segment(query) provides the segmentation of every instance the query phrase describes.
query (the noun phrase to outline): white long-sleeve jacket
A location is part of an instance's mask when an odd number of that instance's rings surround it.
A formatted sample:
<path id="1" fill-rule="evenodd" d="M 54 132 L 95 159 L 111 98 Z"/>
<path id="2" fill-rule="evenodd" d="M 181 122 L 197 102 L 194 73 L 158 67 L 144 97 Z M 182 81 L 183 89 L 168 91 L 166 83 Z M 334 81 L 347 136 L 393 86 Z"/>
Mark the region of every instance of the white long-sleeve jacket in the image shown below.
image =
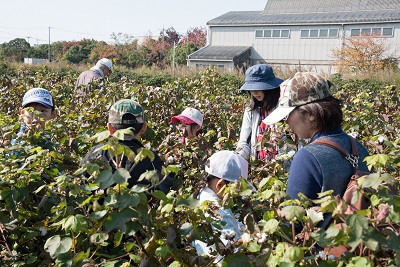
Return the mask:
<path id="1" fill-rule="evenodd" d="M 245 110 L 243 117 L 239 140 L 237 144 L 236 152 L 245 159 L 249 159 L 250 155 L 254 159 L 256 155 L 256 151 L 255 147 L 257 142 L 257 137 L 259 132 L 260 118 L 260 112 L 261 114 L 260 107 L 252 110 L 248 106 Z M 250 143 L 248 141 L 250 135 Z"/>

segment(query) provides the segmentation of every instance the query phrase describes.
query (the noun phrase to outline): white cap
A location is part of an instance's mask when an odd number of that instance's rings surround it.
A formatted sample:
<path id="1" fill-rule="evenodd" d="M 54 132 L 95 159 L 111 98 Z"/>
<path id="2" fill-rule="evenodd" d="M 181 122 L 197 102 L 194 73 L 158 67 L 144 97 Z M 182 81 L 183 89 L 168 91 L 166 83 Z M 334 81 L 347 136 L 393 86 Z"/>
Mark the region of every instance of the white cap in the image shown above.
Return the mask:
<path id="1" fill-rule="evenodd" d="M 110 60 L 106 58 L 103 58 L 99 60 L 96 64 L 97 67 L 105 66 L 106 67 L 112 72 L 112 62 Z"/>
<path id="2" fill-rule="evenodd" d="M 25 93 L 25 94 L 23 98 L 22 105 L 23 108 L 27 105 L 31 103 L 38 103 L 48 108 L 53 108 L 54 106 L 53 102 L 53 98 L 51 94 L 48 90 L 41 88 L 34 88 L 29 90 Z"/>
<path id="3" fill-rule="evenodd" d="M 219 178 L 222 178 L 227 181 L 232 182 L 236 181 L 240 181 L 240 177 L 247 179 L 248 175 L 248 162 L 243 158 L 239 155 L 232 151 L 224 150 L 223 151 L 219 151 L 215 153 L 208 159 L 205 167 L 205 171 L 209 174 Z"/>
<path id="4" fill-rule="evenodd" d="M 203 122 L 203 116 L 200 111 L 194 108 L 187 108 L 179 115 L 175 116 L 171 118 L 171 122 L 174 123 L 192 124 L 195 123 L 201 126 L 202 126 Z"/>

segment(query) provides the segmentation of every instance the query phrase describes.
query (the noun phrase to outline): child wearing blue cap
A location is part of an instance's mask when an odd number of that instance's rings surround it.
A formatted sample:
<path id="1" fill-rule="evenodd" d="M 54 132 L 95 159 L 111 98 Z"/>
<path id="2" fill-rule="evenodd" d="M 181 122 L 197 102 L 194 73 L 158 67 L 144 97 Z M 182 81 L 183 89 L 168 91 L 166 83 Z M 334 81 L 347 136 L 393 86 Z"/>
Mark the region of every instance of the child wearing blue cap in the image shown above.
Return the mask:
<path id="1" fill-rule="evenodd" d="M 31 133 L 29 132 L 38 130 L 40 131 L 44 130 L 46 122 L 55 118 L 56 118 L 57 114 L 54 103 L 53 98 L 51 94 L 48 90 L 41 88 L 34 88 L 27 91 L 24 96 L 22 102 L 22 106 L 19 111 L 21 117 L 23 121 L 21 125 L 19 133 L 17 135 L 17 139 L 23 136 L 27 136 Z M 16 139 L 11 140 L 11 144 L 14 145 L 18 142 Z M 45 139 L 49 139 L 49 137 Z M 44 143 L 50 144 L 46 142 Z"/>

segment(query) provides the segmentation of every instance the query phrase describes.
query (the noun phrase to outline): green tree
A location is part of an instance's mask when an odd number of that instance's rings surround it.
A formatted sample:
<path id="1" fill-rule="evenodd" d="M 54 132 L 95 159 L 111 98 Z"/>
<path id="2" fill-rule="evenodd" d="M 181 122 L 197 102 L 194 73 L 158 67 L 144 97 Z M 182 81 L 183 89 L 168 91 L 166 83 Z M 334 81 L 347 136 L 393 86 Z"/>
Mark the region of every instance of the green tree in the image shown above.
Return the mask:
<path id="1" fill-rule="evenodd" d="M 44 59 L 48 58 L 48 44 L 41 44 L 35 47 L 32 47 L 31 53 L 31 57 L 34 58 L 44 58 Z"/>
<path id="2" fill-rule="evenodd" d="M 1 47 L 1 55 L 10 61 L 23 62 L 25 57 L 30 57 L 31 47 L 30 45 L 25 39 L 21 38 L 17 38 L 2 44 Z"/>
<path id="3" fill-rule="evenodd" d="M 74 63 L 78 63 L 87 61 L 92 50 L 97 45 L 97 41 L 88 39 L 84 39 L 79 43 L 81 44 L 74 45 L 69 48 L 63 57 L 63 59 L 67 60 L 69 62 Z"/>
<path id="4" fill-rule="evenodd" d="M 186 65 L 187 61 L 187 56 L 192 53 L 199 49 L 193 43 L 189 42 L 184 45 L 177 45 L 175 48 L 175 56 L 174 53 L 174 48 L 172 47 L 168 52 L 168 60 L 170 65 L 172 65 L 174 61 L 176 65 Z"/>

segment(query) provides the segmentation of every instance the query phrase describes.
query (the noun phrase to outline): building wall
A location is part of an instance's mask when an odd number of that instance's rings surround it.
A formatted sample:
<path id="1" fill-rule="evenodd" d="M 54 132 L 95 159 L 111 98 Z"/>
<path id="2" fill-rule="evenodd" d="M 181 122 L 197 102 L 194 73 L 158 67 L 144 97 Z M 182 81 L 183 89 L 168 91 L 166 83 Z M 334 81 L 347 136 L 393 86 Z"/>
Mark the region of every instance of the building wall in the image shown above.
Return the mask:
<path id="1" fill-rule="evenodd" d="M 189 66 L 193 66 L 200 69 L 200 68 L 204 68 L 208 66 L 215 66 L 220 69 L 229 70 L 233 70 L 234 68 L 234 62 L 232 61 L 216 61 L 190 60 L 188 63 Z"/>
<path id="2" fill-rule="evenodd" d="M 340 48 L 343 44 L 346 37 L 350 37 L 351 29 L 358 28 L 394 27 L 393 33 L 393 37 L 386 37 L 382 39 L 387 48 L 387 54 L 396 57 L 400 57 L 400 43 L 399 24 L 392 23 L 390 24 L 383 24 L 341 25 L 337 24 L 318 26 L 320 25 L 304 26 L 271 26 L 213 27 L 209 27 L 209 44 L 215 46 L 252 46 L 251 59 L 252 64 L 264 62 L 277 65 L 296 67 L 300 66 L 304 69 L 331 73 L 335 71 L 331 64 L 334 59 L 332 55 L 332 50 Z M 256 38 L 256 30 L 275 30 L 276 33 L 289 30 L 289 37 L 277 38 Z M 334 37 L 308 38 L 301 38 L 301 30 L 309 30 L 314 33 L 317 30 L 323 30 L 317 32 L 324 36 L 323 31 L 327 29 L 334 33 L 336 29 L 338 34 Z"/>

